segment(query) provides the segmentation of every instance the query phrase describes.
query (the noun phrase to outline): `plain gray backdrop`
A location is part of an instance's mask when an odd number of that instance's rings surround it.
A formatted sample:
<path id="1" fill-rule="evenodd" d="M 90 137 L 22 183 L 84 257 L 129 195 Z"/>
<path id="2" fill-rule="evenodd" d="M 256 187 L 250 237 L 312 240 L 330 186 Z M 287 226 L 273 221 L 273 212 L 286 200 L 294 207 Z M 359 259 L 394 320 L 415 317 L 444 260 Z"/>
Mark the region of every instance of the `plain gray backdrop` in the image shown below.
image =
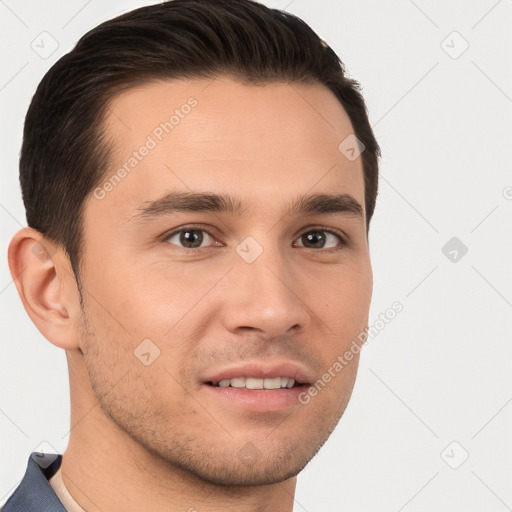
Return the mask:
<path id="1" fill-rule="evenodd" d="M 512 111 L 512 4 L 511 0 L 451 1 L 340 1 L 268 0 L 263 3 L 300 16 L 335 49 L 352 76 L 361 82 L 373 126 L 382 149 L 380 194 L 369 234 L 375 279 L 370 324 L 398 300 L 404 309 L 363 348 L 358 379 L 348 409 L 329 441 L 299 476 L 294 510 L 311 512 L 368 511 L 504 511 L 512 508 L 512 374 L 511 369 L 512 293 L 510 265 L 512 222 L 512 175 L 511 171 Z M 24 117 L 31 98 L 45 71 L 89 29 L 119 13 L 154 2 L 81 0 L 44 2 L 0 0 L 0 33 L 1 171 L 0 210 L 2 259 L 0 269 L 0 506 L 24 475 L 29 453 L 48 444 L 61 453 L 66 449 L 69 427 L 69 391 L 65 353 L 44 339 L 25 313 L 7 267 L 7 244 L 14 233 L 26 224 L 18 181 L 18 160 Z"/>

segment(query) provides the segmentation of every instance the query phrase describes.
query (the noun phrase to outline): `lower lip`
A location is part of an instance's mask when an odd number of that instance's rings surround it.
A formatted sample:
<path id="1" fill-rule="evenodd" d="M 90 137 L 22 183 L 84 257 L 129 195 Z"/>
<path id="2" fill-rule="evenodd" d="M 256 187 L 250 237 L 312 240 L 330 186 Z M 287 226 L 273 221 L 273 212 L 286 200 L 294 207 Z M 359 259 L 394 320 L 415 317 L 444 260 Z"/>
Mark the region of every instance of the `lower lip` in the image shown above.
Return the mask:
<path id="1" fill-rule="evenodd" d="M 291 388 L 284 388 L 273 390 L 252 390 L 244 388 L 239 388 L 227 387 L 223 388 L 209 385 L 204 385 L 210 395 L 219 398 L 219 399 L 249 411 L 260 412 L 274 412 L 283 410 L 301 404 L 298 396 L 308 388 L 304 385 Z"/>

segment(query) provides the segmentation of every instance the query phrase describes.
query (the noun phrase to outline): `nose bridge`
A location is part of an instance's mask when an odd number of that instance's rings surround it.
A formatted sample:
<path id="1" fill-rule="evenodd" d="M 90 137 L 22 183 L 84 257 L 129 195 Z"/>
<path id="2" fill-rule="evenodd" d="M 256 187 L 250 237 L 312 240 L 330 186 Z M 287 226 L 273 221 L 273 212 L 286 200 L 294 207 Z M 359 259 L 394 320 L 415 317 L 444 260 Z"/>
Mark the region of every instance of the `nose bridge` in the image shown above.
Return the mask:
<path id="1" fill-rule="evenodd" d="M 291 328 L 297 326 L 303 328 L 308 321 L 309 315 L 294 286 L 296 281 L 292 273 L 293 269 L 286 260 L 286 254 L 275 240 L 271 241 L 272 237 L 268 234 L 255 237 L 247 237 L 236 248 L 237 256 L 235 260 L 235 267 L 231 278 L 235 280 L 235 289 L 231 295 L 232 299 L 229 305 L 229 312 L 226 316 L 230 329 L 249 327 L 261 330 L 268 337 L 283 334 Z"/>

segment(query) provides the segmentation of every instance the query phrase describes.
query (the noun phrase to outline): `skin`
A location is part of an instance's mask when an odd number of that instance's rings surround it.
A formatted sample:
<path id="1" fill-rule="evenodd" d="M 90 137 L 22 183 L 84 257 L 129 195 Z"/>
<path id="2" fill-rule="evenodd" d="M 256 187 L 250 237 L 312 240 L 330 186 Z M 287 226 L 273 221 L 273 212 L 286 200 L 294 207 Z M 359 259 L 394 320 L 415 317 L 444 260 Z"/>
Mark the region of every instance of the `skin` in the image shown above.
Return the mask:
<path id="1" fill-rule="evenodd" d="M 358 355 L 306 404 L 298 403 L 282 411 L 252 412 L 212 398 L 201 379 L 209 372 L 237 362 L 291 360 L 305 367 L 313 383 L 329 368 L 368 324 L 372 279 L 364 212 L 364 187 L 361 157 L 349 162 L 337 147 L 353 130 L 349 118 L 333 94 L 321 85 L 244 85 L 227 77 L 211 79 L 152 82 L 122 93 L 112 102 L 104 125 L 115 154 L 107 178 L 120 167 L 156 127 L 192 96 L 199 102 L 149 154 L 100 201 L 91 194 L 85 204 L 82 264 L 83 312 L 77 287 L 66 253 L 29 227 L 15 234 L 9 249 L 10 267 L 25 308 L 44 337 L 67 352 L 71 398 L 71 431 L 62 464 L 63 481 L 76 501 L 88 512 L 143 509 L 154 511 L 197 510 L 292 511 L 296 477 L 331 434 L 349 402 L 357 370 Z M 168 192 L 193 190 L 238 196 L 247 213 L 238 217 L 225 212 L 177 212 L 144 222 L 129 221 L 144 205 Z M 298 195 L 347 193 L 362 205 L 363 215 L 337 214 L 289 215 L 289 206 Z M 205 231 L 201 248 L 184 248 L 179 236 L 161 236 L 190 224 Z M 325 246 L 309 247 L 303 234 L 325 228 L 344 233 L 346 244 L 327 234 Z M 247 263 L 235 249 L 249 235 L 264 249 L 255 262 Z M 161 353 L 146 367 L 133 352 L 148 337 Z"/>

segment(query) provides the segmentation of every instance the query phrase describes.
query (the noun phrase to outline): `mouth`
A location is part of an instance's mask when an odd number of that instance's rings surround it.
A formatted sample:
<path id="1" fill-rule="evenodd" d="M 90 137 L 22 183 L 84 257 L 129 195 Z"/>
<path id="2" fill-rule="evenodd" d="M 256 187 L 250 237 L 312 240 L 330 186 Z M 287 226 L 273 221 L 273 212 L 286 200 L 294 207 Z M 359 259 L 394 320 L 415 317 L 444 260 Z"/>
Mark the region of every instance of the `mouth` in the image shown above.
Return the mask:
<path id="1" fill-rule="evenodd" d="M 289 389 L 304 386 L 307 384 L 296 381 L 294 378 L 282 377 L 278 376 L 276 377 L 259 378 L 255 377 L 238 377 L 227 379 L 223 379 L 215 382 L 211 381 L 206 382 L 206 384 L 214 387 L 225 388 L 232 388 L 252 390 L 270 390 Z"/>
<path id="2" fill-rule="evenodd" d="M 266 413 L 287 410 L 301 404 L 299 397 L 310 385 L 312 378 L 311 372 L 306 368 L 291 362 L 268 364 L 255 362 L 239 366 L 227 368 L 207 376 L 202 380 L 203 388 L 208 395 L 209 399 L 216 400 L 218 404 L 235 412 L 246 411 Z"/>

